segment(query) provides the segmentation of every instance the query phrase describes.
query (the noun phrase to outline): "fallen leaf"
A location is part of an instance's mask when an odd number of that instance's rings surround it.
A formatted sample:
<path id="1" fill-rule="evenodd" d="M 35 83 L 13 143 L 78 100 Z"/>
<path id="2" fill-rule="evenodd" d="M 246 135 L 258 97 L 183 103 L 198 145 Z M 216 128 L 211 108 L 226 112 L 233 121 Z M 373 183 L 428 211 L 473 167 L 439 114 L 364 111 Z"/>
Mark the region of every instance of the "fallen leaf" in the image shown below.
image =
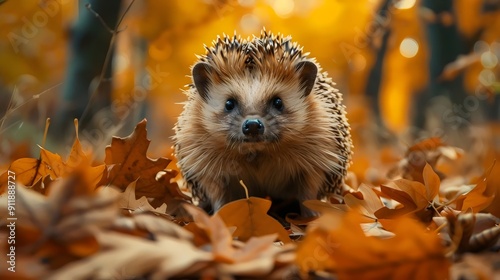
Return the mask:
<path id="1" fill-rule="evenodd" d="M 9 170 L 15 173 L 15 178 L 16 182 L 28 187 L 41 184 L 40 180 L 47 177 L 51 180 L 68 176 L 77 170 L 86 174 L 82 178 L 90 189 L 95 189 L 102 180 L 107 171 L 105 165 L 101 165 L 92 167 L 87 155 L 84 152 L 77 135 L 72 147 L 70 154 L 65 162 L 60 155 L 51 152 L 39 146 L 40 150 L 40 159 L 28 158 L 24 158 L 16 160 L 10 165 Z M 6 172 L 0 176 L 0 194 L 5 191 L 7 182 L 8 172 Z M 42 190 L 38 188 L 33 188 L 36 190 Z"/>
<path id="2" fill-rule="evenodd" d="M 108 184 L 116 186 L 124 191 L 130 183 L 137 180 L 136 187 L 136 194 L 139 198 L 143 196 L 154 198 L 158 197 L 160 198 L 165 195 L 165 187 L 156 180 L 157 173 L 165 169 L 171 160 L 164 158 L 159 158 L 155 160 L 149 159 L 146 154 L 151 140 L 147 140 L 146 120 L 142 120 L 136 127 L 133 133 L 127 137 L 123 138 L 113 137 L 111 145 L 106 147 L 105 152 L 106 152 L 105 163 L 111 166 L 109 173 L 109 177 Z"/>
<path id="3" fill-rule="evenodd" d="M 167 236 L 160 235 L 157 240 L 153 241 L 134 237 L 118 233 L 108 232 L 98 232 L 96 235 L 98 241 L 106 250 L 87 258 L 72 263 L 58 270 L 48 278 L 53 280 L 64 279 L 75 279 L 75 275 L 80 279 L 110 279 L 117 277 L 121 279 L 139 278 L 147 275 L 153 279 L 166 279 L 174 277 L 191 276 L 199 275 L 199 271 L 204 267 L 208 265 L 212 258 L 211 254 L 198 249 L 191 244 L 190 242 Z"/>
<path id="4" fill-rule="evenodd" d="M 115 220 L 113 224 L 113 229 L 122 232 L 133 234 L 137 231 L 139 236 L 150 238 L 152 235 L 154 240 L 157 235 L 165 235 L 181 239 L 193 241 L 193 234 L 188 231 L 186 227 L 182 227 L 165 217 L 146 212 L 135 212 L 130 216 L 120 217 Z"/>
<path id="5" fill-rule="evenodd" d="M 109 226 L 117 216 L 119 209 L 116 204 L 117 200 L 117 192 L 111 188 L 101 189 L 96 192 L 85 185 L 82 173 L 74 173 L 65 178 L 60 178 L 52 184 L 46 196 L 19 185 L 16 186 L 16 203 L 15 216 L 17 220 L 16 227 L 19 231 L 16 237 L 16 245 L 20 252 L 27 252 L 43 259 L 52 267 L 58 267 L 74 260 L 97 252 L 99 248 L 92 235 L 92 230 L 99 227 Z M 0 196 L 0 215 L 5 216 L 9 214 L 7 210 L 7 196 Z"/>
<path id="6" fill-rule="evenodd" d="M 487 188 L 487 181 L 484 177 L 473 189 L 468 192 L 459 195 L 456 199 L 452 200 L 456 202 L 456 209 L 464 211 L 470 208 L 475 213 L 477 213 L 491 204 L 496 194 L 489 194 L 491 193 Z"/>
<path id="7" fill-rule="evenodd" d="M 287 232 L 279 222 L 267 215 L 267 211 L 271 208 L 271 201 L 266 199 L 254 197 L 249 197 L 251 198 L 236 200 L 224 205 L 217 213 L 224 221 L 227 226 L 235 226 L 236 230 L 232 235 L 243 241 L 249 240 L 252 236 L 262 236 L 270 234 L 277 233 L 279 240 L 285 243 L 291 242 Z"/>
<path id="8" fill-rule="evenodd" d="M 441 138 L 433 137 L 421 141 L 408 148 L 403 159 L 393 168 L 388 173 L 389 178 L 393 179 L 400 175 L 404 179 L 416 181 L 424 183 L 423 174 L 424 169 L 427 163 L 435 170 L 440 179 L 444 179 L 444 174 L 436 171 L 436 166 L 440 158 L 444 157 L 453 160 L 460 158 L 463 154 L 462 150 L 458 148 L 446 145 Z"/>
<path id="9" fill-rule="evenodd" d="M 373 222 L 371 221 L 378 220 L 374 213 L 378 210 L 385 206 L 380 199 L 373 190 L 369 187 L 363 184 L 361 184 L 357 190 L 362 194 L 362 199 L 360 199 L 351 194 L 346 194 L 344 197 L 345 204 L 352 209 L 358 211 L 365 217 L 369 219 L 368 222 Z"/>
<path id="10" fill-rule="evenodd" d="M 163 186 L 164 194 L 160 197 L 155 197 L 151 202 L 152 207 L 157 207 L 160 205 L 167 205 L 167 209 L 166 213 L 171 215 L 175 215 L 178 219 L 184 217 L 184 210 L 181 206 L 186 203 L 192 203 L 191 197 L 184 194 L 180 189 L 178 183 L 173 179 L 177 176 L 177 172 L 173 170 L 160 171 L 157 177 L 157 181 Z"/>
<path id="11" fill-rule="evenodd" d="M 418 217 L 425 223 L 430 222 L 432 218 L 437 212 L 434 208 L 439 207 L 439 195 L 440 179 L 429 164 L 424 165 L 422 179 L 423 183 L 404 179 L 399 179 L 384 185 L 381 185 L 381 193 L 394 200 L 400 203 L 403 207 L 390 208 L 384 207 L 375 212 L 375 216 L 382 219 L 388 219 L 412 213 Z"/>
<path id="12" fill-rule="evenodd" d="M 500 235 L 500 226 L 499 228 L 500 219 L 490 214 L 484 213 L 459 213 L 456 215 L 451 212 L 444 212 L 446 224 L 435 219 L 438 224 L 442 224 L 441 228 L 441 232 L 449 236 L 450 244 L 449 252 L 461 254 L 467 252 L 477 252 L 491 248 L 498 242 Z"/>
<path id="13" fill-rule="evenodd" d="M 310 209 L 319 213 L 323 213 L 331 211 L 338 211 L 345 212 L 349 210 L 348 206 L 344 204 L 333 204 L 331 203 L 318 200 L 307 200 L 302 203 L 306 206 L 306 207 Z"/>
<path id="14" fill-rule="evenodd" d="M 314 271 L 324 271 L 336 273 L 339 279 L 406 279 L 410 275 L 416 279 L 446 279 L 448 275 L 448 263 L 439 237 L 433 233 L 429 233 L 417 222 L 406 217 L 398 218 L 397 226 L 394 230 L 394 237 L 381 239 L 376 237 L 365 236 L 360 226 L 362 219 L 359 213 L 349 212 L 342 216 L 340 225 L 330 226 L 327 221 L 333 218 L 329 216 L 341 214 L 327 213 L 325 218 L 321 217 L 318 222 L 323 225 L 309 229 L 305 238 L 300 244 L 297 250 L 296 263 L 303 273 Z"/>
<path id="15" fill-rule="evenodd" d="M 133 211 L 137 210 L 144 211 L 154 211 L 155 209 L 151 206 L 146 197 L 143 196 L 139 198 L 141 199 L 136 199 L 136 195 L 135 191 L 136 187 L 136 182 L 138 181 L 134 181 L 129 184 L 126 189 L 121 195 L 120 202 L 120 207 L 121 207 L 128 210 L 133 210 Z"/>

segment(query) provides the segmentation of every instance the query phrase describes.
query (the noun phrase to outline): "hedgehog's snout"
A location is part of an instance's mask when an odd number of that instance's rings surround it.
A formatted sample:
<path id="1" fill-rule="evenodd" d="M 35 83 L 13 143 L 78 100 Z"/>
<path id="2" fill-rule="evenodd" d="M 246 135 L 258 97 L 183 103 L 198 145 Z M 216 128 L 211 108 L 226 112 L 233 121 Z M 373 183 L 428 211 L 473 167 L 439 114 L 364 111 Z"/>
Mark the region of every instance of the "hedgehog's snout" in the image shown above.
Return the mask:
<path id="1" fill-rule="evenodd" d="M 246 119 L 243 123 L 242 127 L 242 131 L 244 135 L 249 136 L 256 136 L 261 135 L 264 133 L 265 127 L 261 120 L 257 119 Z"/>

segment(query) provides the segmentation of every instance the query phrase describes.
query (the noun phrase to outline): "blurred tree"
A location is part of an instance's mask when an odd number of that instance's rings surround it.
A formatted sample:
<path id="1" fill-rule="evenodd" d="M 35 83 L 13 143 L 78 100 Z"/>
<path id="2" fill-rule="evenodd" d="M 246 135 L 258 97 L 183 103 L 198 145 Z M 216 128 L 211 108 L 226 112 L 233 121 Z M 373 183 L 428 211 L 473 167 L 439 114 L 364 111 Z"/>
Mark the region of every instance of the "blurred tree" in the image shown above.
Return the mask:
<path id="1" fill-rule="evenodd" d="M 390 7 L 393 2 L 392 0 L 384 0 L 376 15 L 381 21 L 376 21 L 378 24 L 375 34 L 370 34 L 371 38 L 368 40 L 371 42 L 371 46 L 375 52 L 375 61 L 369 73 L 365 91 L 372 106 L 372 110 L 375 116 L 375 121 L 379 129 L 378 136 L 383 138 L 386 134 L 387 130 L 381 115 L 380 108 L 380 96 L 382 77 L 383 66 L 388 47 L 388 43 L 391 33 L 391 29 L 389 21 L 387 17 Z"/>
<path id="2" fill-rule="evenodd" d="M 452 104 L 441 106 L 433 112 L 443 128 L 447 128 L 456 129 L 465 127 L 469 123 L 470 117 L 470 113 L 463 108 L 463 104 L 466 94 L 463 85 L 463 80 L 462 75 L 458 75 L 452 79 L 444 80 L 440 78 L 446 65 L 456 60 L 460 54 L 464 54 L 464 41 L 461 37 L 457 29 L 456 18 L 453 7 L 453 0 L 423 0 L 422 5 L 421 12 L 425 27 L 430 57 L 428 66 L 429 80 L 429 84 L 417 98 L 416 106 L 414 106 L 414 123 L 417 128 L 422 129 L 426 128 L 427 114 L 429 111 L 431 103 L 434 102 L 436 97 L 444 97 Z"/>
<path id="3" fill-rule="evenodd" d="M 89 122 L 93 114 L 103 108 L 108 107 L 111 103 L 111 82 L 112 70 L 111 63 L 112 51 L 108 53 L 113 33 L 118 30 L 110 30 L 117 25 L 120 10 L 121 0 L 109 0 L 105 1 L 93 0 L 79 0 L 79 16 L 70 33 L 70 45 L 71 53 L 68 63 L 67 72 L 62 91 L 61 103 L 55 115 L 54 129 L 63 135 L 72 123 L 74 118 L 80 118 L 80 125 L 83 129 Z M 102 81 L 100 76 L 104 68 L 105 72 Z"/>
<path id="4" fill-rule="evenodd" d="M 500 121 L 500 87 L 497 86 L 490 89 L 491 92 L 493 92 L 492 101 L 490 104 L 485 104 L 486 108 L 486 115 L 489 121 Z M 496 19 L 492 20 L 498 22 L 498 18 L 500 10 L 500 0 L 484 0 L 483 5 L 481 11 L 481 16 L 490 16 Z M 494 25 L 495 22 L 490 22 L 492 26 L 488 26 L 488 23 L 482 25 L 476 33 L 474 37 L 469 40 L 469 51 L 473 51 L 474 44 L 483 37 L 487 31 L 487 27 L 495 26 Z M 498 67 L 497 68 L 497 76 L 496 80 L 498 81 L 498 74 L 500 74 Z M 494 54 L 498 59 L 498 53 Z"/>

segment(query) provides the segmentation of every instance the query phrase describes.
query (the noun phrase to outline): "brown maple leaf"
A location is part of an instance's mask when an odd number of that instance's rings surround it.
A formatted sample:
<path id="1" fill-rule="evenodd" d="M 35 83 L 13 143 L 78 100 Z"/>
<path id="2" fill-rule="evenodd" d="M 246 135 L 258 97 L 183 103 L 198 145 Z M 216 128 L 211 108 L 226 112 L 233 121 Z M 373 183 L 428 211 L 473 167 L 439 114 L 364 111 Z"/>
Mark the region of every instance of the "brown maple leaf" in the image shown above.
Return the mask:
<path id="1" fill-rule="evenodd" d="M 146 120 L 142 120 L 136 127 L 133 133 L 125 138 L 113 137 L 111 145 L 106 147 L 105 151 L 106 155 L 105 159 L 105 163 L 110 166 L 108 184 L 116 186 L 124 191 L 130 183 L 137 180 L 136 191 L 136 196 L 157 197 L 162 197 L 164 194 L 164 188 L 156 179 L 157 173 L 165 169 L 170 162 L 168 158 L 160 158 L 153 160 L 146 155 L 150 142 L 147 138 Z"/>
<path id="2" fill-rule="evenodd" d="M 185 213 L 184 208 L 180 207 L 185 203 L 192 203 L 191 197 L 188 196 L 181 191 L 177 182 L 174 178 L 178 175 L 178 172 L 174 170 L 167 170 L 159 172 L 156 180 L 163 185 L 164 195 L 160 197 L 156 197 L 151 201 L 151 205 L 154 207 L 165 204 L 167 205 L 167 209 L 166 213 L 171 215 L 175 215 L 177 219 L 185 217 Z"/>

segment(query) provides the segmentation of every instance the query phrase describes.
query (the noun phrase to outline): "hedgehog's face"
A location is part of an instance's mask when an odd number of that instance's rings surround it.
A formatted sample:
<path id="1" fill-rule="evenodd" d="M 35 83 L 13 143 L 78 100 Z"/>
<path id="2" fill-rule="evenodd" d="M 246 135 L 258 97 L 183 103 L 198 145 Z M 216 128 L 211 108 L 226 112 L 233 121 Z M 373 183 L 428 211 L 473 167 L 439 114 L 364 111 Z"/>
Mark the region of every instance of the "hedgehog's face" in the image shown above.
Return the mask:
<path id="1" fill-rule="evenodd" d="M 216 76 L 211 66 L 205 63 L 199 63 L 193 67 L 193 77 L 194 83 L 204 105 L 201 112 L 204 126 L 208 132 L 213 135 L 213 139 L 225 139 L 227 147 L 240 149 L 244 147 L 260 150 L 273 143 L 278 143 L 292 137 L 304 137 L 301 132 L 306 124 L 306 118 L 310 102 L 306 101 L 315 83 L 317 68 L 313 62 L 304 61 L 296 64 L 292 72 L 285 76 L 277 74 L 247 71 L 237 77 L 223 78 Z"/>

